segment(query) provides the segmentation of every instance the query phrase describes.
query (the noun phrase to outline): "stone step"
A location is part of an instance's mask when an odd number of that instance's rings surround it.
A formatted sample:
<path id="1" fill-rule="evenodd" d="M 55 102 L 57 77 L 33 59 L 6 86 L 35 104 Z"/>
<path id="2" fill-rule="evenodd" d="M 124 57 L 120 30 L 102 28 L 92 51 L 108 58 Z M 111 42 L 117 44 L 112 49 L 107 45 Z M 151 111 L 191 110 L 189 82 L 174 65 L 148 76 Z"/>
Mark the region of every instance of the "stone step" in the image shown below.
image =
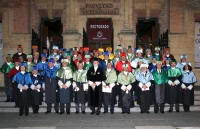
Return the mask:
<path id="1" fill-rule="evenodd" d="M 8 107 L 4 108 L 0 107 L 0 112 L 19 112 L 19 108 L 12 107 Z M 140 108 L 137 106 L 135 107 L 130 109 L 131 112 L 140 112 Z M 191 106 L 190 109 L 192 111 L 200 111 L 200 110 L 199 106 Z M 46 112 L 46 107 L 44 106 L 40 106 L 39 111 L 40 112 Z M 114 108 L 115 112 L 121 112 L 121 108 L 117 107 Z M 74 106 L 73 106 L 70 108 L 71 112 L 75 112 L 76 111 Z M 154 110 L 153 106 L 151 106 L 149 111 L 152 112 L 154 112 Z M 86 107 L 86 112 L 91 112 L 90 108 L 88 107 Z M 169 109 L 169 107 L 165 107 L 165 109 L 163 110 L 168 111 Z M 31 113 L 32 112 L 32 108 L 29 108 L 29 112 Z M 181 113 L 183 110 L 182 105 L 180 108 Z M 55 112 L 53 108 L 52 107 L 52 112 Z M 102 107 L 101 112 L 102 112 L 104 111 Z"/>

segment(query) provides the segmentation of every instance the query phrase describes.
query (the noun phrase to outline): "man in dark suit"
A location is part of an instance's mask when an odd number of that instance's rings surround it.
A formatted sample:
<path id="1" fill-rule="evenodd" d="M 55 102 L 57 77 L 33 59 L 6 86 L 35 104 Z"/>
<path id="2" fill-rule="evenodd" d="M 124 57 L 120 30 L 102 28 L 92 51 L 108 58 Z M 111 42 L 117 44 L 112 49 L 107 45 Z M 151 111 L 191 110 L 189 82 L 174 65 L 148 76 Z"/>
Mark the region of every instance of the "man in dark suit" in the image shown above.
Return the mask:
<path id="1" fill-rule="evenodd" d="M 100 115 L 100 112 L 102 104 L 102 81 L 105 81 L 106 79 L 106 77 L 104 71 L 101 67 L 98 67 L 99 63 L 99 59 L 98 58 L 94 58 L 93 62 L 93 66 L 88 70 L 87 75 L 87 80 L 89 81 L 88 96 L 89 96 L 88 101 L 88 106 L 89 104 L 90 108 L 92 111 L 91 113 L 92 115 L 95 114 L 95 107 L 98 107 L 96 111 L 96 115 Z"/>
<path id="2" fill-rule="evenodd" d="M 22 45 L 18 45 L 17 47 L 17 51 L 19 51 L 13 55 L 13 60 L 20 57 L 21 56 L 22 56 L 24 61 L 26 60 L 26 54 L 23 53 L 23 46 Z"/>

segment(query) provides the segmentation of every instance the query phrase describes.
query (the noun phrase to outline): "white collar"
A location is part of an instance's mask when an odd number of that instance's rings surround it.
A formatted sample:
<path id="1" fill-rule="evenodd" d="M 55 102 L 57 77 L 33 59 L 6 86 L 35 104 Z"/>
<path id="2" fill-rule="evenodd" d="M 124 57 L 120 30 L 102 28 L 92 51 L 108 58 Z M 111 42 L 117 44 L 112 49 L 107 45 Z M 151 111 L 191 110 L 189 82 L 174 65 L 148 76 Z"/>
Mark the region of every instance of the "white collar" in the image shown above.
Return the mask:
<path id="1" fill-rule="evenodd" d="M 7 65 L 10 65 L 11 63 L 12 62 L 7 62 Z"/>
<path id="2" fill-rule="evenodd" d="M 26 73 L 24 72 L 26 71 L 21 71 L 22 74 Z"/>
<path id="3" fill-rule="evenodd" d="M 47 63 L 45 62 L 41 61 L 43 62 L 41 63 Z"/>
<path id="4" fill-rule="evenodd" d="M 126 71 L 124 71 L 124 74 L 127 75 L 129 73 Z"/>
<path id="5" fill-rule="evenodd" d="M 18 55 L 21 55 L 23 53 L 18 53 Z"/>
<path id="6" fill-rule="evenodd" d="M 16 69 L 19 70 L 19 66 L 15 66 Z"/>
<path id="7" fill-rule="evenodd" d="M 112 69 L 107 69 L 107 72 L 110 72 L 111 70 Z"/>

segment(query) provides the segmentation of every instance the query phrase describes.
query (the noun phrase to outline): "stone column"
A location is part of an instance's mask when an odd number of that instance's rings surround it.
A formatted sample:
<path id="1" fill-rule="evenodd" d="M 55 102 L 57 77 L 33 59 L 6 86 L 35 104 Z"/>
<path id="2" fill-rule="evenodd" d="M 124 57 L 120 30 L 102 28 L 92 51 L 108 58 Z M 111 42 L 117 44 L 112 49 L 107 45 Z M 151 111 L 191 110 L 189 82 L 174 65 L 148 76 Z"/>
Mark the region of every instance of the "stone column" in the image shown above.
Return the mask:
<path id="1" fill-rule="evenodd" d="M 79 40 L 80 40 L 81 35 L 82 34 L 78 33 L 77 27 L 76 29 L 75 14 L 75 0 L 66 0 L 66 16 L 67 14 L 66 19 L 66 30 L 63 34 L 63 47 L 68 49 L 73 47 L 77 47 L 78 45 Z"/>
<path id="2" fill-rule="evenodd" d="M 126 0 L 121 0 L 121 6 L 123 17 L 122 26 L 121 30 L 118 34 L 118 36 L 120 43 L 121 44 L 123 48 L 125 48 L 129 45 L 133 46 L 134 48 L 135 46 L 135 39 L 136 35 L 133 30 L 132 27 L 131 22 L 129 22 L 133 20 L 129 18 L 129 15 L 132 14 L 131 8 L 132 6 L 132 2 L 127 0 L 125 1 Z"/>

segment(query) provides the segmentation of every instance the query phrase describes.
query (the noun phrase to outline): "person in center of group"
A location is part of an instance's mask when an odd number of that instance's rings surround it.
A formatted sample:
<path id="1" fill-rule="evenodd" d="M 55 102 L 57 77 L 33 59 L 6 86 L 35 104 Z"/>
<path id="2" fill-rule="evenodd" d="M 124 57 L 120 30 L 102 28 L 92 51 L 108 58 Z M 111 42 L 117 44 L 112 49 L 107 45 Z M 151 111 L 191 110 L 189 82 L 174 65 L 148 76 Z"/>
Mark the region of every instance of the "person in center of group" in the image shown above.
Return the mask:
<path id="1" fill-rule="evenodd" d="M 154 109 L 155 114 L 159 112 L 160 111 L 160 113 L 164 114 L 164 110 L 165 98 L 165 86 L 168 80 L 167 73 L 167 71 L 161 69 L 162 63 L 161 61 L 157 61 L 156 63 L 157 69 L 152 72 L 152 74 L 154 79 L 155 87 L 154 85 L 155 93 Z M 160 106 L 160 110 L 159 109 Z"/>
<path id="2" fill-rule="evenodd" d="M 189 63 L 187 64 L 185 64 L 184 68 L 183 66 L 182 77 L 182 85 L 181 83 L 182 91 L 182 98 L 183 98 L 182 100 L 183 108 L 185 112 L 189 112 L 190 110 L 190 105 L 194 105 L 194 85 L 197 81 L 197 79 L 194 73 L 193 71 L 192 73 L 192 68 Z"/>
<path id="3" fill-rule="evenodd" d="M 123 71 L 120 73 L 119 73 L 117 82 L 118 82 L 119 85 L 118 89 L 119 95 L 118 106 L 122 108 L 122 114 L 126 113 L 129 114 L 130 114 L 130 108 L 133 107 L 134 107 L 133 92 L 133 88 L 132 86 L 135 81 L 134 75 L 130 72 L 128 70 L 129 65 L 127 64 L 123 64 L 122 67 Z"/>
<path id="4" fill-rule="evenodd" d="M 140 69 L 141 67 L 141 71 L 136 75 L 136 79 L 137 79 L 139 83 L 138 85 L 140 88 L 141 89 L 137 91 L 139 92 L 138 95 L 138 103 L 140 107 L 141 112 L 140 112 L 141 114 L 145 113 L 149 114 L 150 105 L 153 104 L 153 91 L 151 85 L 152 85 L 151 81 L 153 80 L 153 77 L 151 73 L 148 69 L 148 64 L 144 63 L 142 65 L 141 63 Z"/>
<path id="5" fill-rule="evenodd" d="M 79 114 L 79 104 L 81 104 L 81 110 L 83 114 L 87 113 L 85 111 L 85 104 L 87 101 L 87 97 L 88 85 L 87 78 L 86 74 L 87 76 L 87 71 L 85 70 L 83 70 L 83 62 L 78 62 L 78 69 L 73 75 L 73 88 L 75 92 L 74 91 L 75 95 L 75 99 L 76 109 L 76 114 Z"/>
<path id="6" fill-rule="evenodd" d="M 87 75 L 87 79 L 89 83 L 88 94 L 89 98 L 88 96 L 88 106 L 89 104 L 90 108 L 92 111 L 91 113 L 92 115 L 95 114 L 95 107 L 98 107 L 96 111 L 96 115 L 100 115 L 100 113 L 102 105 L 102 81 L 105 81 L 106 79 L 106 77 L 104 71 L 101 67 L 98 67 L 99 63 L 99 59 L 97 58 L 93 58 L 93 66 L 88 70 Z"/>
<path id="7" fill-rule="evenodd" d="M 112 67 L 112 61 L 110 60 L 108 60 L 107 65 L 107 67 L 105 71 L 106 77 L 107 79 L 106 80 L 102 82 L 103 87 L 101 88 L 103 88 L 102 93 L 103 91 L 103 98 L 104 112 L 103 112 L 104 114 L 108 113 L 108 105 L 110 105 L 110 110 L 111 114 L 114 114 L 114 106 L 116 103 L 116 88 L 115 84 L 117 81 L 117 76 L 116 72 Z"/>

